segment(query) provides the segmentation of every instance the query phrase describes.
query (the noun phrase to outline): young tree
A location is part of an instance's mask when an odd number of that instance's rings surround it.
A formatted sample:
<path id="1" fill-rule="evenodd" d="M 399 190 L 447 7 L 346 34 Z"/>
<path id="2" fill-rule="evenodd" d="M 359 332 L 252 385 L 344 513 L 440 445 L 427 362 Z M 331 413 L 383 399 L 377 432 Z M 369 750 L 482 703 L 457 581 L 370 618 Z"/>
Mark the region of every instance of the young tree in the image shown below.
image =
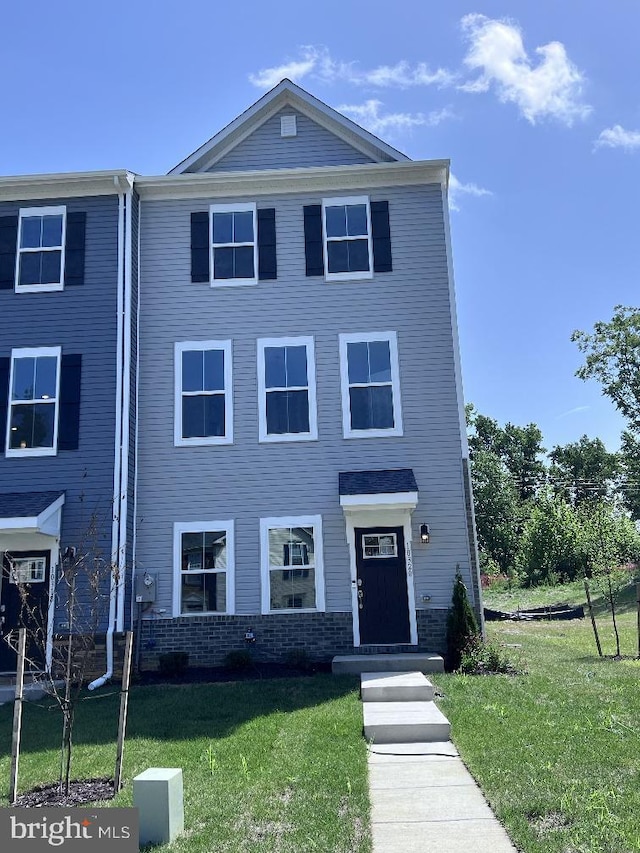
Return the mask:
<path id="1" fill-rule="evenodd" d="M 457 565 L 452 595 L 452 604 L 447 617 L 447 669 L 453 671 L 460 667 L 463 650 L 471 641 L 479 637 L 479 631 L 475 615 L 468 598 L 467 590 L 462 578 L 459 567 Z"/>
<path id="2" fill-rule="evenodd" d="M 518 566 L 527 585 L 533 586 L 544 583 L 552 584 L 574 579 L 584 573 L 585 559 L 580 522 L 573 507 L 557 496 L 548 491 L 537 499 L 530 516 L 525 524 L 521 538 L 518 559 Z"/>

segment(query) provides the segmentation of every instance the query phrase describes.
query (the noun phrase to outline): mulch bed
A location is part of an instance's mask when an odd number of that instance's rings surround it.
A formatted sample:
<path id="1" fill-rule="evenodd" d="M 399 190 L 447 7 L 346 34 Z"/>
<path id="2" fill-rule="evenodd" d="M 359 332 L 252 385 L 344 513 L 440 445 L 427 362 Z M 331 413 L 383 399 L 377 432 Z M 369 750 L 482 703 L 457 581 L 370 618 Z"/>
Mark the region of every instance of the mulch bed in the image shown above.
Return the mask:
<path id="1" fill-rule="evenodd" d="M 96 778 L 94 779 L 71 781 L 68 795 L 61 793 L 59 784 L 55 783 L 39 786 L 25 793 L 18 796 L 14 805 L 18 807 L 73 807 L 97 801 L 112 799 L 114 795 L 113 780 L 105 778 Z"/>
<path id="2" fill-rule="evenodd" d="M 188 667 L 183 674 L 170 676 L 155 670 L 143 670 L 135 678 L 134 684 L 142 685 L 207 683 L 241 681 L 280 678 L 289 678 L 313 675 L 320 672 L 331 672 L 331 663 L 314 663 L 304 667 L 297 667 L 286 664 L 273 662 L 256 662 L 247 668 L 237 669 L 230 669 L 226 667 Z"/>

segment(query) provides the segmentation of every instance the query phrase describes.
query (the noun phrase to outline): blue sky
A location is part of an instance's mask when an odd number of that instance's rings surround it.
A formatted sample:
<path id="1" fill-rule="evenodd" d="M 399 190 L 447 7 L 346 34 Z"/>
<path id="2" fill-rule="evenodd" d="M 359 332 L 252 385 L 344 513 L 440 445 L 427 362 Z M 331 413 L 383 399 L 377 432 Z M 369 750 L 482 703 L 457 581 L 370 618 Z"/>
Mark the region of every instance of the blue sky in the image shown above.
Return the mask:
<path id="1" fill-rule="evenodd" d="M 640 168 L 640 58 L 637 48 L 640 6 L 635 0 L 538 0 L 534 3 L 406 0 L 399 3 L 324 0 L 320 5 L 289 2 L 222 4 L 202 1 L 89 3 L 64 0 L 56 4 L 35 0 L 29 4 L 5 3 L 0 73 L 6 82 L 0 126 L 0 172 L 4 175 L 123 168 L 143 174 L 163 174 L 286 75 L 416 159 L 451 158 L 454 179 L 452 229 L 465 395 L 481 412 L 503 421 L 540 424 L 547 448 L 588 435 L 601 437 L 611 449 L 617 447 L 622 421 L 596 385 L 573 377 L 581 358 L 569 335 L 611 316 L 615 304 L 639 305 L 638 181 Z"/>

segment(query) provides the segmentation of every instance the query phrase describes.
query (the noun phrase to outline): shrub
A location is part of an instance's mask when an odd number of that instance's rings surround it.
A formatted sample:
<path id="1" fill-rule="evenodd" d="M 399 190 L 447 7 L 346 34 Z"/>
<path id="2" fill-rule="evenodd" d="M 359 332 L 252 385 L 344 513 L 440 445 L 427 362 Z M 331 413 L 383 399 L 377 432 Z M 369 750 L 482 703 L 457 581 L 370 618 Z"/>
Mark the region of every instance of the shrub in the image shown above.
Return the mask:
<path id="1" fill-rule="evenodd" d="M 447 645 L 446 662 L 448 671 L 456 670 L 460 667 L 462 653 L 469 641 L 479 636 L 479 632 L 476 618 L 468 598 L 467 590 L 463 581 L 458 565 L 453 587 L 452 604 L 447 617 Z"/>
<path id="2" fill-rule="evenodd" d="M 293 648 L 288 651 L 285 657 L 286 663 L 290 666 L 301 670 L 307 672 L 313 668 L 313 664 L 307 651 L 303 648 Z"/>
<path id="3" fill-rule="evenodd" d="M 175 677 L 184 675 L 188 666 L 189 658 L 189 653 L 182 651 L 175 651 L 159 655 L 158 661 L 159 663 L 159 670 L 161 674 L 166 676 Z"/>
<path id="4" fill-rule="evenodd" d="M 483 642 L 479 636 L 470 640 L 462 651 L 459 671 L 466 674 L 491 674 L 498 673 L 515 674 L 518 670 L 510 660 L 507 654 L 500 649 L 498 645 Z"/>
<path id="5" fill-rule="evenodd" d="M 231 650 L 225 657 L 225 667 L 230 670 L 237 671 L 245 671 L 249 669 L 253 666 L 253 661 L 250 653 L 247 649 Z"/>

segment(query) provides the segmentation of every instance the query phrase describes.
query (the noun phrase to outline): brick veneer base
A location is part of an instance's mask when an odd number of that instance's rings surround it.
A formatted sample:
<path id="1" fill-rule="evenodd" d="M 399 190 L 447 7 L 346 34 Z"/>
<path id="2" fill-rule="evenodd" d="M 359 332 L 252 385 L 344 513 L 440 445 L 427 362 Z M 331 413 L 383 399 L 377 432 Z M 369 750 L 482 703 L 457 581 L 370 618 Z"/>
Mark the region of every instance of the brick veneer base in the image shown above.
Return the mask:
<path id="1" fill-rule="evenodd" d="M 352 618 L 351 613 L 326 613 L 247 616 L 215 616 L 144 620 L 141 629 L 141 669 L 156 669 L 158 664 L 158 655 L 173 651 L 188 651 L 190 666 L 218 666 L 223 664 L 228 652 L 248 648 L 256 661 L 286 661 L 288 653 L 294 650 L 304 650 L 312 660 L 328 661 L 335 655 L 342 654 L 417 651 L 444 652 L 445 646 L 447 611 L 442 609 L 419 610 L 417 616 L 419 640 L 418 646 L 371 646 L 354 648 Z M 249 629 L 256 637 L 255 643 L 247 643 L 244 636 Z"/>

